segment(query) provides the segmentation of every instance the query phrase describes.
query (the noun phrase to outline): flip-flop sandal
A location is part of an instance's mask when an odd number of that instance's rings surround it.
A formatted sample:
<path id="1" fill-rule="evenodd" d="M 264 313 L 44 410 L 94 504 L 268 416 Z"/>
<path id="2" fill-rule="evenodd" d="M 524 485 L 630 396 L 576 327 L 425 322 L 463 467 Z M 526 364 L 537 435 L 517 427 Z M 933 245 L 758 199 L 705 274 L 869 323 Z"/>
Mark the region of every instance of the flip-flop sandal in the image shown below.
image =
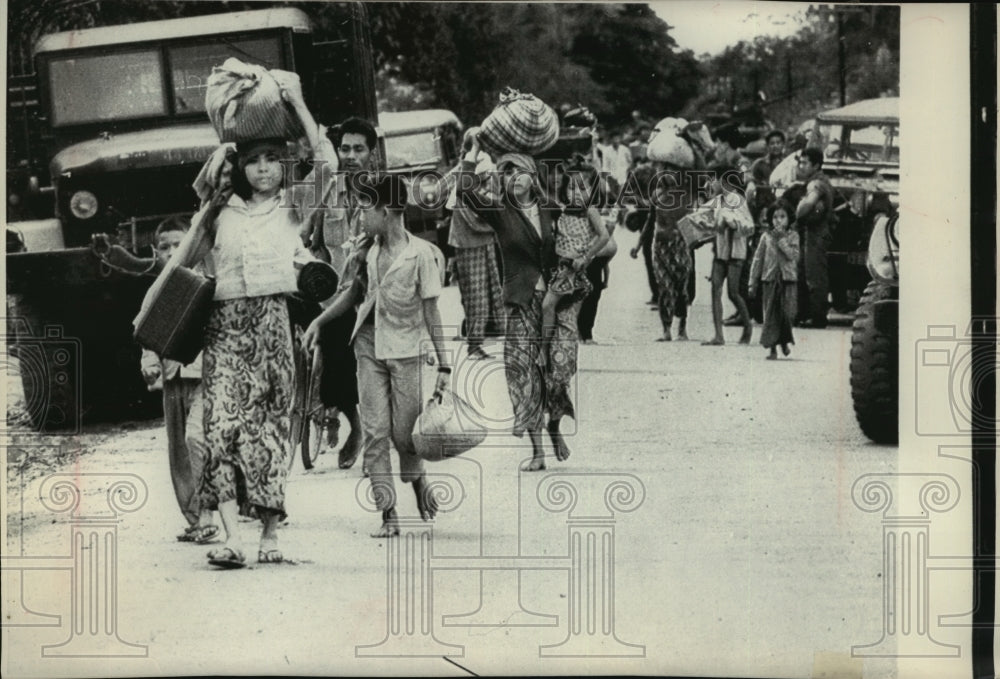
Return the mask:
<path id="1" fill-rule="evenodd" d="M 258 563 L 282 563 L 284 560 L 282 552 L 277 549 L 271 549 L 267 550 L 258 550 Z"/>
<path id="2" fill-rule="evenodd" d="M 177 541 L 186 542 L 191 542 L 195 541 L 197 535 L 201 528 L 197 525 L 186 527 L 183 533 L 176 536 Z"/>
<path id="3" fill-rule="evenodd" d="M 209 544 L 216 541 L 220 534 L 220 530 L 218 526 L 214 525 L 207 525 L 200 528 L 193 537 L 193 541 L 200 545 Z"/>
<path id="4" fill-rule="evenodd" d="M 228 547 L 224 547 L 218 550 L 211 550 L 208 555 L 209 564 L 224 569 L 238 569 L 246 567 L 246 559 L 242 552 Z"/>

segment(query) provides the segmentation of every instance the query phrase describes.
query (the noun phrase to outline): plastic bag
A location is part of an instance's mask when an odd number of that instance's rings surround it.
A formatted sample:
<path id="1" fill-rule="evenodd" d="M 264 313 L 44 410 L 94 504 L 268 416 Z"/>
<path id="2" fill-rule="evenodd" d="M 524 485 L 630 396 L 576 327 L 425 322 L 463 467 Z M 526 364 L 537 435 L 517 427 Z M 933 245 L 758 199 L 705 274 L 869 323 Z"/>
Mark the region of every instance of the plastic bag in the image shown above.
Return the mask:
<path id="1" fill-rule="evenodd" d="M 247 64 L 235 58 L 229 58 L 219 67 L 215 67 L 208 79 L 205 97 L 206 112 L 221 142 L 240 142 L 266 138 L 296 139 L 306 134 L 297 115 L 282 97 L 280 82 L 299 79 L 296 73 L 274 69 L 270 71 L 259 65 Z"/>
<path id="2" fill-rule="evenodd" d="M 428 461 L 438 461 L 464 453 L 481 444 L 485 439 L 488 431 L 481 415 L 466 401 L 448 390 L 431 397 L 416 422 L 412 434 L 413 442 L 417 455 Z"/>

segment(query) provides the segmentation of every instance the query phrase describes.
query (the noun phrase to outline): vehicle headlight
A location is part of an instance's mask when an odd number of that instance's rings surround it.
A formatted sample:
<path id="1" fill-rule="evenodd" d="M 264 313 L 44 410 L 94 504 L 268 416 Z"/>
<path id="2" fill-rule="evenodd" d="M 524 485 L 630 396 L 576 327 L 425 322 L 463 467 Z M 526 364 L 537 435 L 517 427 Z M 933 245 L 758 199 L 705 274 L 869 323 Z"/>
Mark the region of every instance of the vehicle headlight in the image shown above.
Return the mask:
<path id="1" fill-rule="evenodd" d="M 85 220 L 93 217 L 98 212 L 98 201 L 95 195 L 88 191 L 82 190 L 74 193 L 71 197 L 69 203 L 69 207 L 71 212 L 76 218 Z"/>
<path id="2" fill-rule="evenodd" d="M 436 178 L 432 176 L 425 176 L 420 179 L 419 186 L 419 191 L 425 205 L 431 205 L 437 200 L 438 192 L 438 182 Z"/>

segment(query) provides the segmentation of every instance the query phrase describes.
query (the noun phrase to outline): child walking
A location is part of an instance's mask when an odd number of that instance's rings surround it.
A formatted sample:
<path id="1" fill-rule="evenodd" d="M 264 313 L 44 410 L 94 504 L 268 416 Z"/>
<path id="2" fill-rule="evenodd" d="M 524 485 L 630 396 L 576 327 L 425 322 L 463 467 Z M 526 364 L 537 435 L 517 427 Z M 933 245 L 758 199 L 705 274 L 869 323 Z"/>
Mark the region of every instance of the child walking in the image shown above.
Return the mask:
<path id="1" fill-rule="evenodd" d="M 177 540 L 204 544 L 214 541 L 219 534 L 219 528 L 211 523 L 213 507 L 202 506 L 197 488 L 205 465 L 205 447 L 202 422 L 201 376 L 202 370 L 200 355 L 189 365 L 162 358 L 145 348 L 141 357 L 141 372 L 151 391 L 162 388 L 170 473 L 178 505 L 189 526 L 177 536 Z M 155 232 L 156 254 L 163 264 L 168 261 L 181 242 L 190 225 L 187 217 L 170 217 L 159 224 Z"/>
<path id="2" fill-rule="evenodd" d="M 764 319 L 760 344 L 769 349 L 768 360 L 777 360 L 777 345 L 781 347 L 782 353 L 786 356 L 790 354 L 789 344 L 794 344 L 792 328 L 797 311 L 797 268 L 800 248 L 798 232 L 791 226 L 791 216 L 795 210 L 789 205 L 780 201 L 773 204 L 768 210 L 772 229 L 762 235 L 751 265 L 749 288 L 752 297 L 761 290 Z"/>
<path id="3" fill-rule="evenodd" d="M 592 290 L 592 284 L 586 275 L 588 266 L 609 241 L 610 235 L 597 205 L 599 201 L 591 201 L 598 178 L 596 169 L 577 158 L 565 171 L 559 182 L 558 197 L 564 207 L 556 225 L 555 234 L 555 252 L 559 261 L 551 276 L 542 302 L 543 340 L 552 340 L 556 320 L 556 307 L 564 297 L 574 295 L 582 301 Z"/>

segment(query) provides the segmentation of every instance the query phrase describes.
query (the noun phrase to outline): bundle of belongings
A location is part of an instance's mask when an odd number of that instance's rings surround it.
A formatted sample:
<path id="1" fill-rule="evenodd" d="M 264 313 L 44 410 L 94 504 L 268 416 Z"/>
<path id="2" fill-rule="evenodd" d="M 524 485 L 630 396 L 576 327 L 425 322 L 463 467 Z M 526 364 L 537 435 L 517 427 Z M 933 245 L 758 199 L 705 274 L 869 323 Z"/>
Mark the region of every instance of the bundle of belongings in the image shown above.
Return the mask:
<path id="1" fill-rule="evenodd" d="M 237 142 L 268 138 L 285 139 L 297 139 L 305 134 L 297 115 L 283 99 L 281 84 L 290 81 L 298 80 L 299 76 L 292 72 L 276 69 L 268 70 L 262 66 L 245 63 L 235 58 L 229 58 L 219 67 L 215 67 L 208 79 L 205 98 L 206 110 L 213 126 L 222 142 Z"/>
<path id="2" fill-rule="evenodd" d="M 485 150 L 495 156 L 507 153 L 521 153 L 534 156 L 545 152 L 555 145 L 560 133 L 560 127 L 557 115 L 553 109 L 532 94 L 523 93 L 507 87 L 500 95 L 500 103 L 486 118 L 480 127 L 479 140 Z"/>
<path id="3" fill-rule="evenodd" d="M 705 169 L 712 155 L 715 145 L 706 125 L 700 121 L 690 122 L 682 118 L 666 117 L 654 127 L 647 150 L 648 160 L 662 162 L 681 169 Z"/>
<path id="4" fill-rule="evenodd" d="M 488 430 L 483 417 L 466 401 L 449 390 L 435 394 L 426 404 L 416 422 L 412 434 L 413 443 L 417 455 L 428 461 L 438 461 L 461 454 L 481 444 L 486 438 Z"/>

